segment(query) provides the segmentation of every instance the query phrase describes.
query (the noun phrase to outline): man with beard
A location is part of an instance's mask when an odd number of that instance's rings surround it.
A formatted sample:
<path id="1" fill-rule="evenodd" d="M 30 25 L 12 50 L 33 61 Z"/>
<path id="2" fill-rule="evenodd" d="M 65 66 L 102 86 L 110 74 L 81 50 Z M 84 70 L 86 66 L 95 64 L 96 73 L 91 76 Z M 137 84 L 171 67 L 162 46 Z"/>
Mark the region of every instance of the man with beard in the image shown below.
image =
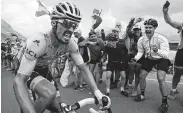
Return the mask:
<path id="1" fill-rule="evenodd" d="M 140 74 L 140 83 L 141 93 L 135 97 L 135 101 L 141 101 L 145 99 L 145 98 L 146 78 L 149 72 L 152 70 L 153 66 L 157 66 L 157 78 L 159 83 L 159 87 L 162 97 L 162 103 L 159 109 L 162 113 L 165 113 L 168 109 L 168 104 L 167 100 L 168 92 L 168 87 L 165 81 L 166 73 L 170 64 L 170 62 L 168 58 L 169 48 L 169 44 L 167 39 L 163 36 L 157 33 L 155 33 L 155 31 L 158 26 L 158 24 L 156 20 L 154 19 L 149 19 L 144 22 L 145 28 L 145 34 L 147 35 L 142 36 L 138 41 L 138 52 L 134 59 L 132 57 L 132 62 L 136 63 L 136 61 L 138 61 L 145 53 L 145 58 L 146 56 L 144 63 L 142 64 L 142 68 Z"/>
<path id="2" fill-rule="evenodd" d="M 169 16 L 168 12 L 169 8 L 169 5 L 167 4 L 171 4 L 167 1 L 164 5 L 163 7 L 163 11 L 165 22 L 174 28 L 178 30 L 178 32 L 180 35 L 180 41 L 176 55 L 174 65 L 175 65 L 174 68 L 175 72 L 172 80 L 172 88 L 169 95 L 168 96 L 169 99 L 175 99 L 177 94 L 179 93 L 177 89 L 177 86 L 180 81 L 181 77 L 182 74 L 183 76 L 183 23 L 179 22 L 176 22 L 172 20 L 171 19 Z"/>
<path id="3" fill-rule="evenodd" d="M 56 98 L 56 93 L 60 93 L 57 88 L 57 92 L 55 86 L 51 84 L 52 78 L 49 70 L 49 66 L 57 59 L 62 56 L 63 60 L 63 64 L 65 63 L 68 53 L 72 59 L 79 68 L 83 73 L 83 77 L 92 90 L 96 98 L 99 102 L 101 107 L 105 109 L 110 106 L 110 98 L 102 94 L 99 90 L 93 78 L 93 76 L 89 69 L 85 65 L 79 51 L 77 44 L 71 37 L 74 31 L 77 27 L 81 20 L 82 19 L 80 11 L 74 4 L 66 2 L 61 2 L 56 5 L 53 10 L 50 14 L 51 18 L 52 30 L 48 33 L 42 33 L 36 34 L 29 39 L 26 44 L 26 48 L 21 60 L 20 66 L 17 74 L 14 80 L 13 86 L 16 98 L 21 108 L 24 113 L 43 113 L 46 109 L 50 109 L 52 111 L 56 112 L 60 112 L 60 107 L 59 105 L 60 101 L 60 97 Z M 28 92 L 28 88 L 35 92 L 38 96 L 37 100 L 35 100 L 34 105 L 31 100 Z M 64 111 L 68 112 L 72 111 L 71 107 L 61 102 L 61 106 L 64 105 Z M 102 101 L 103 96 L 108 99 L 108 103 L 104 105 Z M 53 78 L 56 82 L 60 80 L 60 76 Z M 56 68 L 54 64 L 52 68 Z"/>

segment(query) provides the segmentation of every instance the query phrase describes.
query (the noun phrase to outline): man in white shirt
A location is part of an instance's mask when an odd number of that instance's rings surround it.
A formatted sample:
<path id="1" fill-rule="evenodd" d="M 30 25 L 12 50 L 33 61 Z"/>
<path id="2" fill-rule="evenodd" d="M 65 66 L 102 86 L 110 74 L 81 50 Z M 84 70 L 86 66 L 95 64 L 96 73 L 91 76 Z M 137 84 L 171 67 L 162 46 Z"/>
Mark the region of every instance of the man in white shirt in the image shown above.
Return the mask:
<path id="1" fill-rule="evenodd" d="M 166 73 L 170 64 L 170 62 L 168 58 L 169 48 L 169 44 L 167 39 L 163 36 L 157 33 L 155 33 L 155 31 L 158 26 L 158 24 L 156 20 L 154 19 L 149 19 L 144 22 L 145 28 L 145 34 L 147 35 L 142 36 L 138 41 L 138 52 L 134 58 L 133 61 L 138 61 L 145 53 L 145 60 L 143 64 L 142 65 L 142 69 L 140 75 L 140 82 L 141 94 L 136 96 L 135 99 L 135 101 L 141 101 L 145 99 L 145 98 L 146 78 L 148 74 L 152 69 L 155 66 L 157 66 L 157 78 L 159 83 L 159 87 L 162 97 L 162 103 L 159 109 L 162 113 L 165 113 L 168 109 L 167 94 L 168 96 L 168 87 L 165 81 Z"/>

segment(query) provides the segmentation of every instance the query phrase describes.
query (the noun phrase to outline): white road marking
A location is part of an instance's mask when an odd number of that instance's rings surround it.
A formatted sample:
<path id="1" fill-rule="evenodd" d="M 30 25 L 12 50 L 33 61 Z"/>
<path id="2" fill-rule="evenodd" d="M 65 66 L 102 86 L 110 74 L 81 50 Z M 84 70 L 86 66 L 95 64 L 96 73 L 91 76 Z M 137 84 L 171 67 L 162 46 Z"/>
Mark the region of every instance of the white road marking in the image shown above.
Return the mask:
<path id="1" fill-rule="evenodd" d="M 150 81 L 154 81 L 158 82 L 158 80 L 156 79 L 152 79 L 148 78 L 146 79 Z M 172 81 L 166 81 L 167 83 L 171 83 L 172 85 Z M 183 85 L 182 81 L 181 83 L 180 81 L 179 84 Z"/>

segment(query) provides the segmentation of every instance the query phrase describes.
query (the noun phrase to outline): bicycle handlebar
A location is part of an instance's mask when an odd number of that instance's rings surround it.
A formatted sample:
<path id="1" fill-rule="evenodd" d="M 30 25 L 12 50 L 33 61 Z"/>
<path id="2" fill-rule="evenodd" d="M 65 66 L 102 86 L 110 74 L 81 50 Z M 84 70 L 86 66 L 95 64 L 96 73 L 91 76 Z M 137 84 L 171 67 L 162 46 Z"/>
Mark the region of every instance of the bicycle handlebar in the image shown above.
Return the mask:
<path id="1" fill-rule="evenodd" d="M 85 98 L 87 99 L 83 99 L 77 102 L 73 105 L 72 104 L 72 109 L 75 110 L 77 110 L 86 105 L 91 104 L 95 104 L 96 103 L 96 99 L 94 98 Z M 107 113 L 112 113 L 112 112 L 111 108 L 110 108 L 106 110 L 102 110 L 96 111 L 92 108 L 91 108 L 88 110 L 92 113 L 101 113 L 105 111 L 109 112 Z M 106 97 L 103 97 L 102 100 L 105 106 L 105 103 L 107 103 L 107 101 Z"/>

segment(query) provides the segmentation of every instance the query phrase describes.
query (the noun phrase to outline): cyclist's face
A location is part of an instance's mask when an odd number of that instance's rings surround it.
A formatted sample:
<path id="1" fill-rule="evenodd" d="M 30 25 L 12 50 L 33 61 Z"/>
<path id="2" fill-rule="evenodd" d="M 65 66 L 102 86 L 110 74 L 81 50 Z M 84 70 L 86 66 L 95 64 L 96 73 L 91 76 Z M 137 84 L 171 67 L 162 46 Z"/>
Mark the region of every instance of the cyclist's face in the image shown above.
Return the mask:
<path id="1" fill-rule="evenodd" d="M 67 20 L 61 20 L 63 21 L 59 21 L 57 24 L 57 27 L 56 34 L 58 38 L 61 42 L 66 44 L 69 43 L 70 40 L 73 33 L 76 28 L 77 28 L 78 24 Z"/>
<path id="2" fill-rule="evenodd" d="M 156 28 L 151 25 L 145 25 L 145 30 L 146 36 L 150 38 L 151 37 L 153 36 Z"/>

